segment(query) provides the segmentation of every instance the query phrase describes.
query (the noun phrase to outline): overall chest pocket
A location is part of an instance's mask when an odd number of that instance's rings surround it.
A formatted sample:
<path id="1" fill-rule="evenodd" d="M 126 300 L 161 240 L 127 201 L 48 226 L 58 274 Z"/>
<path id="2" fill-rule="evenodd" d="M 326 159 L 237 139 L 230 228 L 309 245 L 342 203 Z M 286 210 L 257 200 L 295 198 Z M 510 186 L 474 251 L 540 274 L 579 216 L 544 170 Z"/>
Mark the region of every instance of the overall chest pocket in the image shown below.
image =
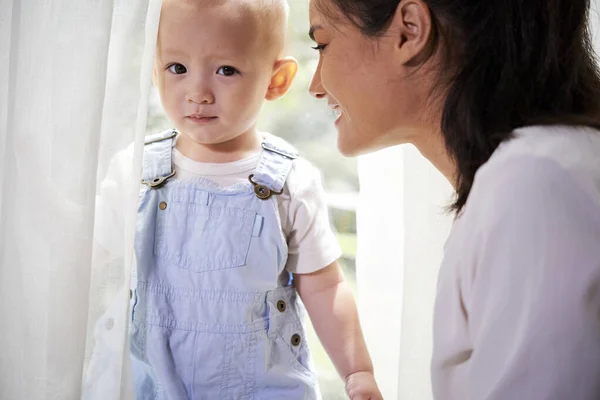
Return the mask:
<path id="1" fill-rule="evenodd" d="M 256 211 L 222 206 L 210 206 L 202 204 L 173 201 L 169 202 L 161 201 L 158 206 L 159 208 L 156 221 L 155 252 L 157 256 L 170 262 L 181 268 L 199 272 L 213 271 L 245 266 L 256 217 Z"/>

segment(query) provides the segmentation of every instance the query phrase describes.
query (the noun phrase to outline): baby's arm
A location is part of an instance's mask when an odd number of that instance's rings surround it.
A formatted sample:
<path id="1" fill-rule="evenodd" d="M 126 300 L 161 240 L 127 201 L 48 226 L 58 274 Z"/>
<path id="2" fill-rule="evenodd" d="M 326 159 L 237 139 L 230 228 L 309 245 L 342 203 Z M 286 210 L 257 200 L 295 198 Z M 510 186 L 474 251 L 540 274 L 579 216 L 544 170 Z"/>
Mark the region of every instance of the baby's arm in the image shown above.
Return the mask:
<path id="1" fill-rule="evenodd" d="M 346 391 L 351 399 L 370 400 L 381 399 L 382 397 L 376 385 L 373 373 L 373 366 L 363 336 L 353 295 L 345 279 L 337 260 L 325 268 L 309 274 L 295 274 L 294 279 L 296 288 L 304 303 L 316 332 L 340 375 L 346 383 Z"/>

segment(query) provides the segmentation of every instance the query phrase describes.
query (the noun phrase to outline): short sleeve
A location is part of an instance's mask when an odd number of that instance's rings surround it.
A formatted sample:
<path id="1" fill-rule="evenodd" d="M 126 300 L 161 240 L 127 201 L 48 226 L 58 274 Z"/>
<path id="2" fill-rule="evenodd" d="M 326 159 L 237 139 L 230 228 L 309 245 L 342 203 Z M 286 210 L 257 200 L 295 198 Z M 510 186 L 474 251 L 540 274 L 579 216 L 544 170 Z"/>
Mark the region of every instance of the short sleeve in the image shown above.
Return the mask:
<path id="1" fill-rule="evenodd" d="M 330 223 L 328 207 L 319 171 L 305 160 L 300 159 L 296 161 L 288 179 L 288 185 L 290 192 L 290 199 L 287 217 L 290 228 L 288 234 L 288 260 L 285 268 L 290 272 L 300 274 L 311 273 L 322 269 L 338 259 L 342 253 Z"/>

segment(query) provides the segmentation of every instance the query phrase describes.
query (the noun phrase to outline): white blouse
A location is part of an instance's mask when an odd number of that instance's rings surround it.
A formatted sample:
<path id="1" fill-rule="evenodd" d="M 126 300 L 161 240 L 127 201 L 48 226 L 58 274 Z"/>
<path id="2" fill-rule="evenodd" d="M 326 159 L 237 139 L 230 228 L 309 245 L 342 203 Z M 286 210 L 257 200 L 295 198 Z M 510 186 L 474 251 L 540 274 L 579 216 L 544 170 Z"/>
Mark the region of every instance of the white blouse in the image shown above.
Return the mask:
<path id="1" fill-rule="evenodd" d="M 550 400 L 600 399 L 600 132 L 587 128 L 538 126 L 515 130 L 515 137 L 499 146 L 488 162 L 478 170 L 466 208 L 455 223 L 445 248 L 445 255 L 440 271 L 434 319 L 434 343 L 432 367 L 433 392 L 437 400 Z"/>

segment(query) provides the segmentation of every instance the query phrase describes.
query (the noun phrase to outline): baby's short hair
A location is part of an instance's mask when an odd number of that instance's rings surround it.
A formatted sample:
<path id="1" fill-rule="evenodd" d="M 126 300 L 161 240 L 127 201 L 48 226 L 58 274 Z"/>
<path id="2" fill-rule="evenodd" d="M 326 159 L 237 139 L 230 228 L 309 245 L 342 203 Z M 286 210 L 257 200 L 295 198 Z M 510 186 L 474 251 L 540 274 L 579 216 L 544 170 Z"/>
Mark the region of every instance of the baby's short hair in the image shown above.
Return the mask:
<path id="1" fill-rule="evenodd" d="M 287 26 L 289 14 L 289 6 L 287 0 L 163 0 L 163 7 L 175 3 L 181 3 L 196 7 L 209 6 L 216 6 L 232 4 L 238 7 L 240 17 L 251 16 L 256 17 L 255 25 L 263 29 L 265 34 L 262 39 L 268 44 L 264 47 L 272 48 L 277 51 L 277 57 L 284 51 L 287 33 Z"/>
<path id="2" fill-rule="evenodd" d="M 264 27 L 267 35 L 265 39 L 267 42 L 271 42 L 279 55 L 284 51 L 287 33 L 289 12 L 289 6 L 287 0 L 223 0 L 226 1 L 238 1 L 242 7 L 246 8 L 257 16 L 259 26 Z"/>

